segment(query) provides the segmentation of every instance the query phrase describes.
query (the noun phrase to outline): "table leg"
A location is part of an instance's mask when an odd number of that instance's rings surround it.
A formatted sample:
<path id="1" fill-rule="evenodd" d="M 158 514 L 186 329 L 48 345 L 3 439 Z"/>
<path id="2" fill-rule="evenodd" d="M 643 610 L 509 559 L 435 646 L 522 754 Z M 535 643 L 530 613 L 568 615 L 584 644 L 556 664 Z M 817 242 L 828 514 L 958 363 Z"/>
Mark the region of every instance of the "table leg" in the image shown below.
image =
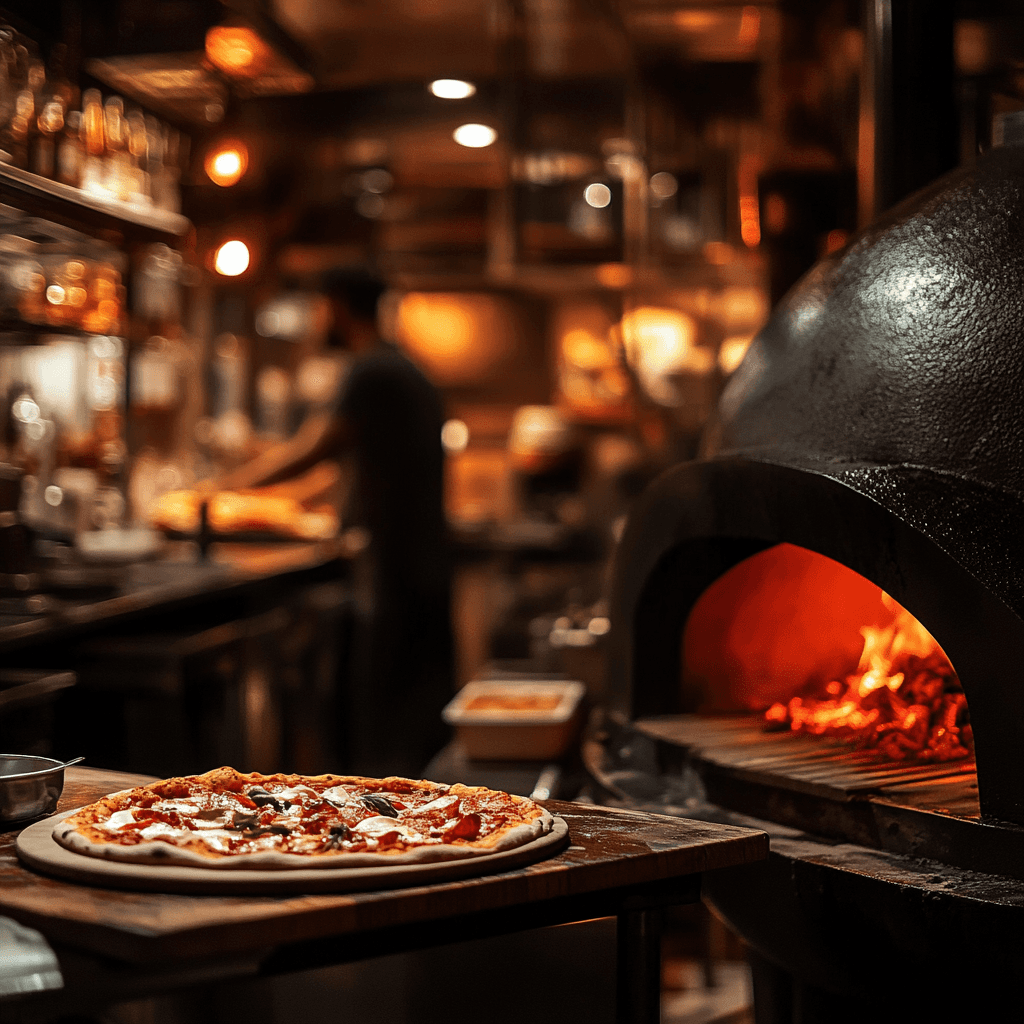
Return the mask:
<path id="1" fill-rule="evenodd" d="M 661 935 L 662 913 L 660 907 L 619 913 L 617 920 L 617 1024 L 660 1024 L 661 967 Z"/>

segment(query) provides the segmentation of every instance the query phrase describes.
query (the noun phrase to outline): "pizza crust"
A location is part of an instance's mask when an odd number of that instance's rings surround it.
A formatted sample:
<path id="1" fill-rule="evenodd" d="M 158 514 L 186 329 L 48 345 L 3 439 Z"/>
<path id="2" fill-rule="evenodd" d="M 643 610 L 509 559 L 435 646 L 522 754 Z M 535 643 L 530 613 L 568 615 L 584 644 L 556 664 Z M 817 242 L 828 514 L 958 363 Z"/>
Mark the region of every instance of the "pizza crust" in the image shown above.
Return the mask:
<path id="1" fill-rule="evenodd" d="M 176 865 L 216 870 L 250 870 L 341 869 L 425 864 L 479 857 L 523 846 L 553 831 L 554 818 L 547 810 L 530 800 L 478 787 L 444 786 L 420 780 L 391 778 L 380 780 L 354 776 L 299 776 L 244 774 L 223 767 L 203 776 L 174 779 L 116 793 L 72 813 L 53 826 L 52 838 L 68 850 L 86 856 L 139 864 Z M 306 855 L 273 849 L 219 852 L 190 837 L 187 847 L 163 839 L 145 840 L 129 845 L 119 844 L 104 827 L 113 815 L 133 807 L 156 792 L 182 784 L 201 784 L 213 791 L 225 784 L 235 786 L 240 779 L 243 786 L 263 786 L 308 787 L 319 793 L 335 787 L 404 796 L 418 792 L 436 796 L 438 791 L 471 802 L 500 800 L 503 812 L 517 811 L 519 820 L 503 824 L 471 840 L 425 841 L 420 845 L 389 846 L 378 850 L 317 850 Z M 398 785 L 401 792 L 387 787 Z"/>

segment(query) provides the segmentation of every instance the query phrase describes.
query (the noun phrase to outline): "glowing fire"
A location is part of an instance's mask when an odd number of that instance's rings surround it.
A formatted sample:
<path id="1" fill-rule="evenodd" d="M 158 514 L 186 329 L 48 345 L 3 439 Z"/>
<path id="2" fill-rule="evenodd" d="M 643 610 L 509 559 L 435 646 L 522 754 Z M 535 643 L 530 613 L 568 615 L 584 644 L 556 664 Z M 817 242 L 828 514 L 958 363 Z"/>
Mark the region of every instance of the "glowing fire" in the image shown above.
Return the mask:
<path id="1" fill-rule="evenodd" d="M 764 715 L 768 728 L 851 738 L 861 749 L 873 749 L 890 760 L 950 761 L 973 756 L 973 741 L 966 700 L 954 669 L 930 633 L 908 612 L 885 593 L 882 601 L 892 614 L 892 621 L 885 627 L 862 627 L 864 646 L 856 672 L 842 682 L 834 680 L 808 688 L 786 704 L 774 703 Z"/>

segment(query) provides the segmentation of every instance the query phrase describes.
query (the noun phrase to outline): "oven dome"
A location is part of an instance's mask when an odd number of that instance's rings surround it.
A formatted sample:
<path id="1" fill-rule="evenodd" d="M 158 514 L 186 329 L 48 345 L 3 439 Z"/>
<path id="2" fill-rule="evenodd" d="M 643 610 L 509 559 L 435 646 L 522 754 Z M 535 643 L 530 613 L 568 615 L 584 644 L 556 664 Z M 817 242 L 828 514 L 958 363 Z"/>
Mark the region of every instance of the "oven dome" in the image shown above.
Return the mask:
<path id="1" fill-rule="evenodd" d="M 819 262 L 782 301 L 727 386 L 705 442 L 705 453 L 737 452 L 803 462 L 809 459 L 923 466 L 1024 495 L 1024 227 L 1024 146 L 992 150 L 974 166 L 949 174 L 896 207 L 839 252 Z"/>
<path id="2" fill-rule="evenodd" d="M 1024 152 L 1024 148 L 1005 148 L 941 179 L 895 208 L 842 251 L 822 261 L 784 298 L 730 382 L 705 437 L 701 459 L 673 467 L 656 480 L 637 502 L 617 551 L 613 578 L 610 677 L 616 712 L 629 717 L 687 711 L 679 649 L 687 617 L 705 589 L 739 562 L 776 544 L 791 543 L 830 558 L 876 584 L 923 624 L 956 666 L 971 710 L 982 815 L 1024 825 L 1024 647 Z"/>

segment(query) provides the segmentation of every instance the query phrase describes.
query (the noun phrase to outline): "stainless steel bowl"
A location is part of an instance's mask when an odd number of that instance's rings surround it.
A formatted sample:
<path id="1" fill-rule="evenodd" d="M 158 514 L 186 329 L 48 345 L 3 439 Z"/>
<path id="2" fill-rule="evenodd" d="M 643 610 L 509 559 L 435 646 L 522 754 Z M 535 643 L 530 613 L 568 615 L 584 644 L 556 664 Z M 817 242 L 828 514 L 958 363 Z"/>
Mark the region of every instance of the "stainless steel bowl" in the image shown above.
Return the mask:
<path id="1" fill-rule="evenodd" d="M 39 756 L 16 754 L 0 754 L 0 822 L 6 823 L 22 821 L 54 812 L 63 788 L 66 762 Z"/>

